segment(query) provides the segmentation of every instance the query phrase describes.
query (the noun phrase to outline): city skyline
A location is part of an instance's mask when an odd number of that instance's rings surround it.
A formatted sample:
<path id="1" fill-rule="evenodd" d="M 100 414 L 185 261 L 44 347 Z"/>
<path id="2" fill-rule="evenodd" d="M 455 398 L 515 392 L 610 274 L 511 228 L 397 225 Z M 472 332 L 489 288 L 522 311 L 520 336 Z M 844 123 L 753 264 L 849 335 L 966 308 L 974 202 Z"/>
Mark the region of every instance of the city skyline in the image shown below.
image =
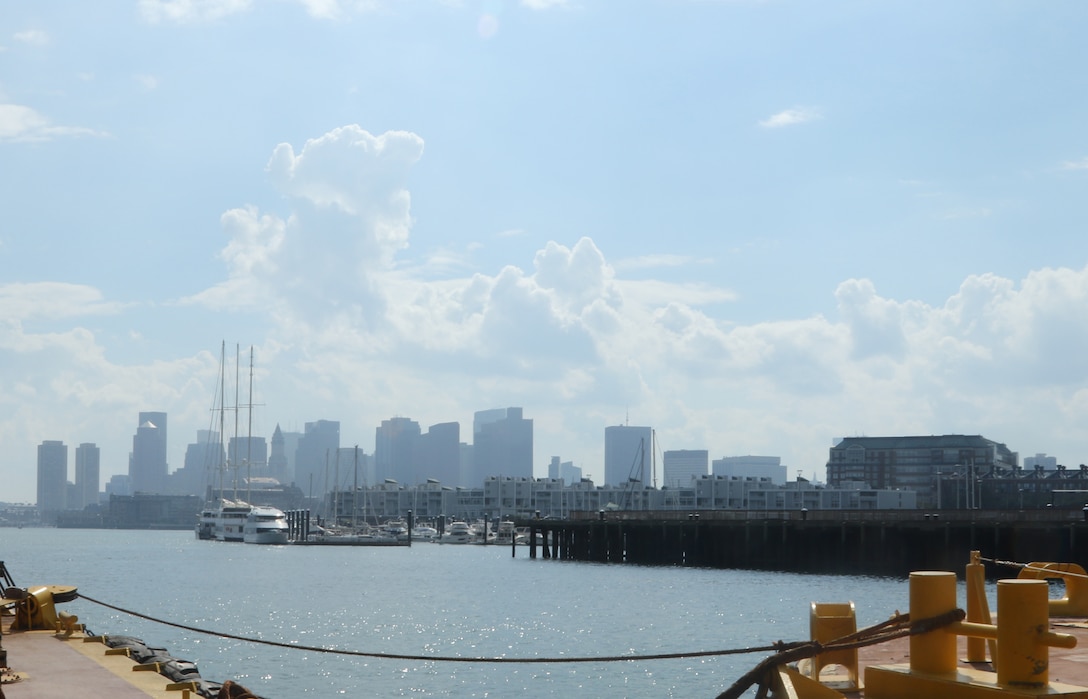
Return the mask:
<path id="1" fill-rule="evenodd" d="M 32 501 L 37 446 L 47 440 L 99 445 L 101 478 L 126 471 L 136 414 L 154 409 L 170 415 L 169 469 L 183 466 L 185 445 L 211 426 L 221 342 L 254 348 L 253 399 L 246 368 L 229 372 L 253 410 L 253 435 L 335 419 L 344 445 L 368 445 L 380 421 L 407 413 L 422 426 L 458 421 L 463 442 L 476 409 L 522 405 L 533 422 L 533 476 L 543 477 L 554 454 L 602 482 L 606 426 L 653 425 L 659 451 L 695 448 L 717 455 L 774 454 L 793 471 L 821 478 L 833 439 L 861 435 L 977 434 L 1072 465 L 1088 460 L 1088 367 L 1080 355 L 1088 340 L 1087 146 L 1083 27 L 1088 7 L 1077 1 L 940 4 L 772 1 L 583 3 L 572 0 L 485 2 L 134 0 L 103 4 L 59 0 L 6 6 L 0 45 L 0 464 L 7 499 Z"/>

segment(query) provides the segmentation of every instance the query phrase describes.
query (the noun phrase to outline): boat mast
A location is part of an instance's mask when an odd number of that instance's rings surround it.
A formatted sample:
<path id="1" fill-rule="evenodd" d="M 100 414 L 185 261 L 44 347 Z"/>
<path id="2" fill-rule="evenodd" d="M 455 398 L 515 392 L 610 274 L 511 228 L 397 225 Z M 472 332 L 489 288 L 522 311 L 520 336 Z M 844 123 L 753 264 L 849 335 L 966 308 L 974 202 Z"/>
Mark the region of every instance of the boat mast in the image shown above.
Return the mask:
<path id="1" fill-rule="evenodd" d="M 352 532 L 355 533 L 357 524 L 356 521 L 356 514 L 358 509 L 356 499 L 358 495 L 358 445 L 355 445 L 354 449 L 353 466 L 353 488 L 352 511 Z"/>
<path id="2" fill-rule="evenodd" d="M 234 413 L 235 413 L 234 437 L 231 463 L 234 469 L 233 486 L 233 495 L 235 500 L 237 500 L 237 469 L 238 465 L 237 460 L 237 451 L 238 447 L 237 442 L 239 414 L 239 396 L 240 374 L 239 362 L 240 356 L 240 346 L 236 343 L 236 389 Z"/>
<path id="3" fill-rule="evenodd" d="M 220 370 L 219 375 L 219 387 L 220 391 L 219 404 L 219 429 L 217 447 L 218 445 L 217 455 L 220 462 L 218 466 L 219 484 L 219 489 L 218 498 L 221 504 L 223 499 L 224 476 L 224 472 L 227 466 L 225 462 L 226 454 L 223 443 L 225 426 L 225 414 L 224 410 L 225 390 L 225 340 L 223 340 L 221 346 Z"/>
<path id="4" fill-rule="evenodd" d="M 248 422 L 247 449 L 246 467 L 247 465 L 247 502 L 252 503 L 251 494 L 251 476 L 252 454 L 252 421 L 253 399 L 253 347 L 251 344 L 250 353 L 249 380 Z"/>

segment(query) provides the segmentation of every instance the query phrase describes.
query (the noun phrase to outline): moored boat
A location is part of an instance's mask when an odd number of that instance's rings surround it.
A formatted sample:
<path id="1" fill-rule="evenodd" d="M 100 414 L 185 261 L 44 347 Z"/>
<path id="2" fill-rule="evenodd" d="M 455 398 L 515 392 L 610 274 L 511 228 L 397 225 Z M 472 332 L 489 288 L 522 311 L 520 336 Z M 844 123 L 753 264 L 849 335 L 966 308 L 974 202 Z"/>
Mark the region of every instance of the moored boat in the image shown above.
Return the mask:
<path id="1" fill-rule="evenodd" d="M 468 544 L 472 539 L 473 535 L 470 527 L 466 522 L 460 521 L 454 521 L 449 524 L 445 532 L 440 539 L 440 543 L 459 544 Z"/>
<path id="2" fill-rule="evenodd" d="M 252 506 L 246 516 L 243 526 L 243 539 L 245 543 L 262 544 L 288 544 L 288 526 L 284 512 L 275 507 L 267 506 Z"/>

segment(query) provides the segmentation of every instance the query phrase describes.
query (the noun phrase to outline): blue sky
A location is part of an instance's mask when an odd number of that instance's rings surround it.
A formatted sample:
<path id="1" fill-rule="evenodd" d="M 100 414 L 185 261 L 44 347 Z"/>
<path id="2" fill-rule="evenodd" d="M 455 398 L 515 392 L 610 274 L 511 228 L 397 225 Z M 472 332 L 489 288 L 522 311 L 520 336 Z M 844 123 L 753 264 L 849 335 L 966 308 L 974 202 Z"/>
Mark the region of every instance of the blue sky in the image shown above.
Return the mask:
<path id="1" fill-rule="evenodd" d="M 103 3 L 3 3 L 0 28 L 0 459 L 5 500 L 34 502 L 36 446 L 45 439 L 100 445 L 104 477 L 125 472 L 139 410 L 168 411 L 171 470 L 181 466 L 186 444 L 209 425 L 221 341 L 256 348 L 254 433 L 339 419 L 343 443 L 372 451 L 375 425 L 392 416 L 410 416 L 424 426 L 457 419 L 468 442 L 475 410 L 520 405 L 535 422 L 536 475 L 558 454 L 601 482 L 604 427 L 625 422 L 655 427 L 659 450 L 707 448 L 712 456 L 779 455 L 791 471 L 821 478 L 833 438 L 856 435 L 979 433 L 1025 455 L 1046 452 L 1069 466 L 1088 461 L 1088 241 L 1088 95 L 1083 2 L 983 2 L 587 1 L 139 0 Z"/>

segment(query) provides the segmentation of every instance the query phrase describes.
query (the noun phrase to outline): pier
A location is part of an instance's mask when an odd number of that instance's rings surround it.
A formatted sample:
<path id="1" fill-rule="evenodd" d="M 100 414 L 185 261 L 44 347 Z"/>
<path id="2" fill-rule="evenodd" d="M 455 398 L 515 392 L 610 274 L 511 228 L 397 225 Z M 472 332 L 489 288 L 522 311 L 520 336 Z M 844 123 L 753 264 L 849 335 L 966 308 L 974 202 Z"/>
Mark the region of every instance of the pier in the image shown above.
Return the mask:
<path id="1" fill-rule="evenodd" d="M 991 511 L 957 510 L 934 513 L 894 511 L 743 512 L 725 511 L 695 512 L 618 512 L 578 513 L 569 520 L 523 519 L 514 524 L 531 529 L 529 557 L 607 563 L 775 570 L 783 572 L 904 576 L 916 570 L 957 570 L 975 549 L 988 559 L 1017 562 L 1046 561 L 1088 562 L 1088 522 L 1080 510 Z"/>

